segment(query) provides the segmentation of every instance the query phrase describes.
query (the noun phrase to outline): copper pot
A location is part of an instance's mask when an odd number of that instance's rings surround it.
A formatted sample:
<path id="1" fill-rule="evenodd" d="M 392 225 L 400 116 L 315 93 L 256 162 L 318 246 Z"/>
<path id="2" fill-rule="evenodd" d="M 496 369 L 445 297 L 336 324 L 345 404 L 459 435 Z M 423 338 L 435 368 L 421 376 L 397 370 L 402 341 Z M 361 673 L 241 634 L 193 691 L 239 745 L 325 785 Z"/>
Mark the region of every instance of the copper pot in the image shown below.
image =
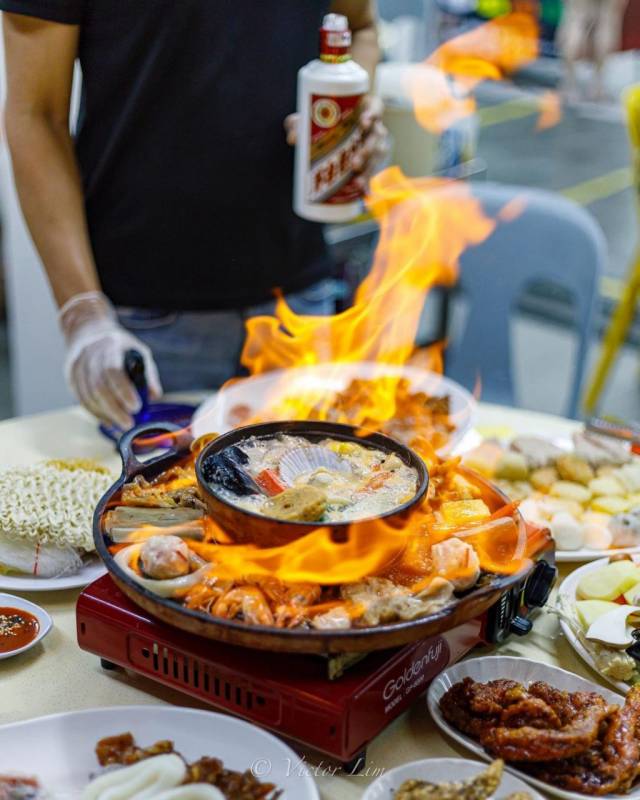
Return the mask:
<path id="1" fill-rule="evenodd" d="M 259 424 L 235 429 L 218 437 L 205 446 L 196 461 L 196 474 L 201 493 L 210 515 L 229 535 L 235 542 L 255 544 L 264 547 L 280 546 L 306 535 L 319 527 L 318 522 L 290 522 L 267 517 L 235 506 L 214 491 L 203 477 L 203 463 L 210 456 L 253 437 L 263 438 L 283 434 L 298 436 L 314 443 L 328 438 L 368 446 L 390 454 L 394 453 L 407 465 L 415 469 L 418 474 L 418 484 L 415 495 L 408 501 L 377 517 L 386 519 L 390 524 L 399 523 L 408 518 L 412 510 L 423 498 L 428 489 L 429 477 L 427 467 L 421 458 L 410 448 L 381 433 L 361 431 L 355 426 L 326 422 L 288 421 Z M 332 522 L 329 526 L 336 541 L 344 541 L 347 537 L 347 531 L 353 521 Z"/>

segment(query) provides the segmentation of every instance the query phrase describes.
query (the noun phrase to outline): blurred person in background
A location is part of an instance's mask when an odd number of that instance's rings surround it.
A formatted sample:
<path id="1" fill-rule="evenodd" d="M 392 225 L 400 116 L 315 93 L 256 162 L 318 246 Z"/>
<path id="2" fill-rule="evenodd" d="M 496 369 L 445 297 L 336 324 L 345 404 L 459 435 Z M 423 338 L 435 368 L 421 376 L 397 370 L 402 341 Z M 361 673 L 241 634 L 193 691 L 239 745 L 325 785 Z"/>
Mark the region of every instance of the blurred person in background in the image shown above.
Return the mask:
<path id="1" fill-rule="evenodd" d="M 570 101 L 579 99 L 579 92 L 576 70 L 578 60 L 587 60 L 594 64 L 594 75 L 589 94 L 592 100 L 603 100 L 606 96 L 604 81 L 604 68 L 608 57 L 621 48 L 623 23 L 628 0 L 564 0 L 563 16 L 557 35 L 558 46 L 565 63 L 565 91 Z"/>
<path id="2" fill-rule="evenodd" d="M 127 349 L 141 351 L 152 397 L 171 390 L 214 388 L 238 372 L 246 318 L 273 311 L 273 288 L 279 287 L 297 314 L 326 314 L 335 311 L 334 280 L 321 226 L 296 217 L 291 208 L 294 136 L 297 69 L 318 55 L 318 30 L 325 12 L 346 14 L 353 33 L 352 55 L 372 76 L 379 58 L 374 0 L 95 0 L 1 0 L 8 84 L 5 120 L 16 183 L 24 215 L 50 281 L 67 347 L 65 369 L 69 384 L 85 407 L 102 420 L 128 429 L 141 402 L 122 365 Z M 370 96 L 360 119 L 364 142 L 354 162 L 364 182 L 385 146 L 381 101 Z M 82 99 L 75 138 L 68 127 L 75 59 L 82 68 Z"/>

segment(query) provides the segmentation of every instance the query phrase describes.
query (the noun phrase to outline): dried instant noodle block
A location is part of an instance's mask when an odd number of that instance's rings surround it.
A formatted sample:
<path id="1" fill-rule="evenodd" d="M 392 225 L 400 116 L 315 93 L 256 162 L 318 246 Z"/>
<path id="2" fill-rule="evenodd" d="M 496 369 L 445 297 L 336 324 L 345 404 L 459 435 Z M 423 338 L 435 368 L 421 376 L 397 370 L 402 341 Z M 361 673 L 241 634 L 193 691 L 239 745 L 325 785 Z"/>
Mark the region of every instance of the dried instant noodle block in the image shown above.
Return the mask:
<path id="1" fill-rule="evenodd" d="M 10 539 L 89 551 L 94 549 L 92 526 L 93 511 L 100 498 L 113 483 L 114 477 L 107 469 L 95 463 L 83 461 L 48 461 L 28 467 L 7 469 L 0 472 L 0 535 Z"/>

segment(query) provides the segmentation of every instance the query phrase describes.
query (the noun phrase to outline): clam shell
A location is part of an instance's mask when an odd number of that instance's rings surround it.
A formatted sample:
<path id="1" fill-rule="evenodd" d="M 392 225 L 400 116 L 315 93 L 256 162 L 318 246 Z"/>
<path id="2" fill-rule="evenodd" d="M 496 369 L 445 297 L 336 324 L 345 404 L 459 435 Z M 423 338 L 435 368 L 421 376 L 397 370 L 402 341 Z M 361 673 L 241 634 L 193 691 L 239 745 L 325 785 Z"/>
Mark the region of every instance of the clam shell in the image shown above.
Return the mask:
<path id="1" fill-rule="evenodd" d="M 279 463 L 280 476 L 284 483 L 291 486 L 300 475 L 307 474 L 322 468 L 335 472 L 349 472 L 351 468 L 348 462 L 329 449 L 320 445 L 310 445 L 295 448 L 287 452 L 281 459 Z"/>

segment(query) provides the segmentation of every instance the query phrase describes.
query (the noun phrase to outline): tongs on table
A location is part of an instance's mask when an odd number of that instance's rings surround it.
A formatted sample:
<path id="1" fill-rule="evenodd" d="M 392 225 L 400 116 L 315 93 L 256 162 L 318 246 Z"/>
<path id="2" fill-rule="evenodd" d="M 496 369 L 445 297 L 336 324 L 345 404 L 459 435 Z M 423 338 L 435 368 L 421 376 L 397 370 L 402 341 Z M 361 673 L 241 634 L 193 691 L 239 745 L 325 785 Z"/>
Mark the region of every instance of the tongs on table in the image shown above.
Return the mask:
<path id="1" fill-rule="evenodd" d="M 640 454 L 640 423 L 617 420 L 612 420 L 596 417 L 588 419 L 585 424 L 586 430 L 602 435 L 628 442 L 633 453 Z"/>

